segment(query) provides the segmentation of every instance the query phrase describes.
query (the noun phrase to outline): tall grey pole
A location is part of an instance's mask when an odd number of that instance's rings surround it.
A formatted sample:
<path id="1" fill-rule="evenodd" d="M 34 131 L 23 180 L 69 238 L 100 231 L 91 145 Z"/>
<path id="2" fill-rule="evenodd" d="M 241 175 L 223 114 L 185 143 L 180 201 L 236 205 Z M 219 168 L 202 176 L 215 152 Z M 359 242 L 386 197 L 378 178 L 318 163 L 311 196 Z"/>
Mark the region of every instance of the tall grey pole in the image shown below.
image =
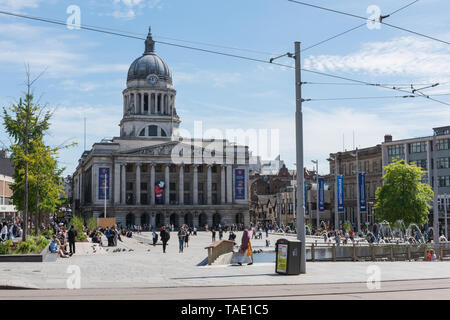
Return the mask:
<path id="1" fill-rule="evenodd" d="M 436 131 L 433 136 L 433 170 L 434 188 L 433 209 L 433 237 L 434 243 L 438 243 L 439 238 L 438 207 L 438 187 L 437 166 L 437 150 Z"/>
<path id="2" fill-rule="evenodd" d="M 337 230 L 339 229 L 339 219 L 338 200 L 338 171 L 337 166 L 338 168 L 337 157 L 337 153 L 334 158 L 334 166 L 335 186 L 335 193 L 334 191 L 335 199 L 335 205 L 334 203 L 335 210 L 334 229 Z"/>
<path id="3" fill-rule="evenodd" d="M 445 229 L 444 234 L 446 239 L 448 239 L 448 227 L 447 222 L 448 224 L 447 219 L 447 194 L 445 194 L 444 197 L 444 206 L 445 222 Z"/>
<path id="4" fill-rule="evenodd" d="M 298 215 L 297 224 L 297 238 L 301 241 L 300 268 L 300 273 L 306 273 L 306 266 L 305 227 L 305 223 L 304 219 L 305 215 L 304 209 L 304 182 L 303 149 L 302 105 L 301 86 L 301 67 L 300 46 L 300 42 L 295 42 L 295 72 L 296 104 L 296 160 L 297 182 L 297 217 Z"/>
<path id="5" fill-rule="evenodd" d="M 356 205 L 357 209 L 357 232 L 360 233 L 361 231 L 360 225 L 361 223 L 360 203 L 360 195 L 359 176 L 359 165 L 358 150 L 356 147 L 356 176 L 357 196 L 357 201 Z"/>
<path id="6" fill-rule="evenodd" d="M 106 199 L 107 183 L 107 175 L 105 172 L 104 187 L 104 218 L 106 218 Z"/>
<path id="7" fill-rule="evenodd" d="M 319 204 L 319 183 L 318 164 L 318 160 L 316 160 L 316 188 L 317 186 L 316 193 L 316 228 L 318 231 L 320 226 L 319 219 L 320 221 Z"/>

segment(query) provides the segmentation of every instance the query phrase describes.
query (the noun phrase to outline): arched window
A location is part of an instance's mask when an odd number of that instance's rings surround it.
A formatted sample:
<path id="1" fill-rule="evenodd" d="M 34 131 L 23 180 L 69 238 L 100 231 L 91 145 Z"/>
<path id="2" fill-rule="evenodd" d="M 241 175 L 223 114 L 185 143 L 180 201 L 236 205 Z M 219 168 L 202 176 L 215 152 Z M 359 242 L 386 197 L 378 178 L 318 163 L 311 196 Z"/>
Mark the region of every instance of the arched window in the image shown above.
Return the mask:
<path id="1" fill-rule="evenodd" d="M 149 128 L 149 136 L 157 136 L 158 134 L 158 127 L 155 125 L 151 125 L 147 128 Z"/>

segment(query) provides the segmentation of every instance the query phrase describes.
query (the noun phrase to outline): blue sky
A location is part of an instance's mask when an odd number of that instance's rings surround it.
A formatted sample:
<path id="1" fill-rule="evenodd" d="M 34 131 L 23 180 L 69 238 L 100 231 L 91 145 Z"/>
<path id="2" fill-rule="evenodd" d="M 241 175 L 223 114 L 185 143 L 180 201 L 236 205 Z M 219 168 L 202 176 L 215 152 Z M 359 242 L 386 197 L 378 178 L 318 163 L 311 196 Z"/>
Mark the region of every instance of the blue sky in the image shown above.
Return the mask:
<path id="1" fill-rule="evenodd" d="M 0 15 L 0 106 L 7 106 L 16 101 L 24 89 L 24 64 L 28 62 L 34 74 L 47 70 L 34 89 L 42 104 L 56 110 L 47 142 L 54 145 L 77 140 L 78 146 L 60 154 L 61 164 L 67 167 L 66 174 L 72 173 L 83 150 L 83 117 L 87 118 L 87 147 L 106 137 L 119 136 L 119 122 L 122 116 L 122 91 L 125 87 L 128 66 L 144 51 L 144 42 L 82 30 L 70 30 L 65 27 Z M 260 52 L 279 54 L 293 51 L 293 41 L 301 41 L 304 48 L 364 22 L 358 19 L 299 5 L 283 0 L 230 0 L 226 1 L 204 0 L 128 0 L 80 1 L 0 0 L 0 9 L 36 16 L 66 21 L 69 15 L 66 11 L 71 4 L 81 8 L 81 24 L 129 31 L 145 37 L 150 24 L 155 39 L 269 60 L 271 56 Z M 192 132 L 195 120 L 203 121 L 203 129 L 279 129 L 279 152 L 290 168 L 295 162 L 295 98 L 293 70 L 270 65 L 203 53 L 157 44 L 156 51 L 171 67 L 177 92 L 176 106 L 182 121 L 181 127 Z M 402 31 L 383 26 L 373 30 L 363 27 L 302 53 L 302 64 L 305 68 L 376 83 L 443 83 L 438 87 L 425 90 L 430 94 L 450 94 L 450 46 Z M 320 159 L 319 173 L 328 173 L 328 153 L 353 148 L 353 132 L 356 146 L 367 147 L 382 142 L 384 134 L 392 134 L 394 139 L 430 135 L 432 127 L 450 125 L 450 107 L 422 98 L 408 99 L 384 99 L 304 102 L 304 128 L 305 166 L 312 168 L 311 159 Z M 421 0 L 388 18 L 387 22 L 450 42 L 449 21 L 450 2 L 443 0 Z M 303 98 L 318 99 L 344 97 L 384 96 L 402 95 L 395 91 L 365 86 L 303 85 Z M 339 2 L 322 0 L 311 3 L 364 16 L 369 5 L 377 5 L 385 15 L 413 1 L 349 0 Z M 218 48 L 165 39 L 171 38 L 253 50 L 259 53 Z M 338 82 L 342 81 L 303 72 L 301 80 L 312 82 Z M 8 146 L 9 140 L 2 126 L 0 133 L 1 142 Z M 450 96 L 442 95 L 435 98 L 450 103 Z M 279 63 L 292 64 L 292 59 L 282 58 Z"/>

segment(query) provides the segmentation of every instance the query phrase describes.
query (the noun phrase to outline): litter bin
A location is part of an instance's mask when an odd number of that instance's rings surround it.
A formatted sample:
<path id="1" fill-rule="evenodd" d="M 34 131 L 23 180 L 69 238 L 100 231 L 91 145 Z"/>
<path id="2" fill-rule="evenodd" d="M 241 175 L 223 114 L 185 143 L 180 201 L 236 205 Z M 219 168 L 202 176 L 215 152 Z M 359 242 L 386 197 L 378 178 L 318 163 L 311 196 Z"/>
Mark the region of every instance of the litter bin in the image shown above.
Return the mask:
<path id="1" fill-rule="evenodd" d="M 276 260 L 275 269 L 276 273 L 290 275 L 296 275 L 300 274 L 300 264 L 301 260 L 300 256 L 301 252 L 301 240 L 288 240 L 283 238 L 276 241 Z"/>

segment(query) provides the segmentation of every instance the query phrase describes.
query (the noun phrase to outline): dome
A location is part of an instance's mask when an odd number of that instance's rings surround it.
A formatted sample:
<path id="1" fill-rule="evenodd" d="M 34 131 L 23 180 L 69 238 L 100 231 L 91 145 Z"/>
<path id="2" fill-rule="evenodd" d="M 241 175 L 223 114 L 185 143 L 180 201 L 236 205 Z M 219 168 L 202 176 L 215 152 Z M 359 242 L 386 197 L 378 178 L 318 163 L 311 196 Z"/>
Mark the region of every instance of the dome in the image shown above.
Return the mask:
<path id="1" fill-rule="evenodd" d="M 149 30 L 149 33 L 145 42 L 145 51 L 143 55 L 135 60 L 131 65 L 129 69 L 128 74 L 127 81 L 140 80 L 147 80 L 149 75 L 156 75 L 161 80 L 166 81 L 172 84 L 172 75 L 167 63 L 154 53 L 154 49 L 155 43 L 152 37 L 151 30 Z"/>

